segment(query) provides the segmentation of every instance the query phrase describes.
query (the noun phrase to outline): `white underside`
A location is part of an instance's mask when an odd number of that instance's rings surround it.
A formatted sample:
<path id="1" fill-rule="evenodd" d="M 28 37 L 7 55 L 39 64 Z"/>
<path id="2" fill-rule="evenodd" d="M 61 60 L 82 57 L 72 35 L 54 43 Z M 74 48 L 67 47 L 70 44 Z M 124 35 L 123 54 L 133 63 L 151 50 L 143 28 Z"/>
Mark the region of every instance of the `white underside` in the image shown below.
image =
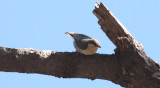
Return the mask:
<path id="1" fill-rule="evenodd" d="M 88 44 L 88 48 L 84 50 L 83 50 L 79 48 L 78 49 L 77 43 L 76 45 L 74 41 L 74 45 L 75 47 L 77 52 L 87 55 L 93 55 L 95 52 L 96 54 L 96 52 L 98 49 L 98 47 L 92 44 Z"/>

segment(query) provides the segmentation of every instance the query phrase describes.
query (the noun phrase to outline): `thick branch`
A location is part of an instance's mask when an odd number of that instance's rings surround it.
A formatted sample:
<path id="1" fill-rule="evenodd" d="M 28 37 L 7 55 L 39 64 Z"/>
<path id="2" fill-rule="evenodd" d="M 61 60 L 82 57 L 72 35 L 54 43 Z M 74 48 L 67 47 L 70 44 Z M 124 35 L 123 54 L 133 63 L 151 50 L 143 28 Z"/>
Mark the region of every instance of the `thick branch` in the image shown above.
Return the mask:
<path id="1" fill-rule="evenodd" d="M 97 4 L 96 7 L 93 12 L 98 17 L 99 21 L 99 23 L 102 29 L 110 39 L 117 47 L 117 51 L 115 55 L 97 54 L 89 56 L 84 55 L 77 53 L 60 52 L 48 51 L 42 51 L 31 49 L 16 49 L 10 48 L 0 47 L 0 71 L 12 72 L 31 73 L 37 73 L 56 76 L 56 77 L 71 78 L 79 78 L 100 79 L 104 79 L 109 80 L 122 86 L 129 88 L 160 88 L 160 65 L 154 61 L 146 55 L 143 49 L 143 46 L 136 41 L 131 35 L 113 15 L 102 3 L 101 4 Z"/>
<path id="2" fill-rule="evenodd" d="M 11 72 L 30 73 L 38 73 L 42 74 L 51 75 L 58 77 L 69 78 L 81 78 L 98 79 L 102 79 L 113 80 L 118 79 L 116 78 L 120 76 L 120 68 L 118 65 L 115 55 L 107 55 L 97 54 L 89 56 L 84 55 L 77 53 L 60 52 L 46 51 L 42 51 L 31 49 L 17 49 L 0 47 L 0 70 L 2 71 Z"/>
<path id="3" fill-rule="evenodd" d="M 99 20 L 99 22 L 98 22 L 101 27 L 101 28 L 106 34 L 109 38 L 116 46 L 118 48 L 122 51 L 122 50 L 129 49 L 134 49 L 143 50 L 143 46 L 137 42 L 127 30 L 114 15 L 102 4 L 104 3 L 97 4 L 99 3 L 97 3 L 93 12 L 97 17 Z"/>
<path id="4" fill-rule="evenodd" d="M 102 3 L 99 4 L 97 3 L 95 8 L 93 12 L 97 17 L 99 20 L 98 22 L 101 27 L 101 28 L 109 38 L 116 46 L 117 47 L 116 51 L 116 55 L 119 63 L 123 71 L 123 74 L 121 75 L 121 79 L 118 80 L 121 80 L 117 83 L 120 84 L 122 86 L 129 88 L 160 88 L 160 65 L 147 56 L 144 51 L 143 46 L 137 42 L 127 30 L 113 15 Z"/>

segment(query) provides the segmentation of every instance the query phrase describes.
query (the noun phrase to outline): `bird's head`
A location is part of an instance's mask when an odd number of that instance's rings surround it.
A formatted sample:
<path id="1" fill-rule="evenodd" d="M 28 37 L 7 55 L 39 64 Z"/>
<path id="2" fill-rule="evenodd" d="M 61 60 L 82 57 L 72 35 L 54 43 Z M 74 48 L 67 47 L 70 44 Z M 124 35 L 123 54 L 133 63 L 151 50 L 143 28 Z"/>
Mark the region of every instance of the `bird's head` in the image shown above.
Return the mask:
<path id="1" fill-rule="evenodd" d="M 96 46 L 96 47 L 101 48 L 99 41 L 95 39 L 84 39 L 83 41 L 87 42 L 88 44 Z"/>

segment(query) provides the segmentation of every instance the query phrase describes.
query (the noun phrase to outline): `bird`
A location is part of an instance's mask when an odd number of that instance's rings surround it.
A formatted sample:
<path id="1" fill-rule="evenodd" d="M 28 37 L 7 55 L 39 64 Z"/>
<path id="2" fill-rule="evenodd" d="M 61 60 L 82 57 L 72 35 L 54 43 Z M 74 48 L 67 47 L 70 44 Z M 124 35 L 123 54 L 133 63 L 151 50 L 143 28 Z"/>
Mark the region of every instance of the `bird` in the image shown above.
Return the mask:
<path id="1" fill-rule="evenodd" d="M 73 43 L 76 50 L 76 52 L 86 55 L 91 55 L 95 54 L 99 47 L 100 49 L 101 47 L 99 41 L 95 39 L 93 39 L 90 37 L 86 35 L 73 32 L 66 32 L 64 33 L 70 35 L 73 39 L 74 40 Z"/>

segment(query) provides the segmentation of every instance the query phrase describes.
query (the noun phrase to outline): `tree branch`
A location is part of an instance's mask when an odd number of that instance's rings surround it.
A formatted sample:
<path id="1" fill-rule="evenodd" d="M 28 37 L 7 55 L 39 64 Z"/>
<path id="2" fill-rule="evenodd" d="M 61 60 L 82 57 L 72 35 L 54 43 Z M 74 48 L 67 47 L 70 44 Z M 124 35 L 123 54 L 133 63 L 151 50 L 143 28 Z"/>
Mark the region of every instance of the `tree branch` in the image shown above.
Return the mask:
<path id="1" fill-rule="evenodd" d="M 93 12 L 95 15 L 99 20 L 98 22 L 101 27 L 101 28 L 106 34 L 109 38 L 115 45 L 118 48 L 122 51 L 122 50 L 129 49 L 134 49 L 143 50 L 143 46 L 136 41 L 133 37 L 127 30 L 114 15 L 102 4 L 104 3 L 96 3 L 95 8 Z"/>
<path id="2" fill-rule="evenodd" d="M 114 16 L 103 4 L 104 3 L 97 3 L 93 12 L 99 20 L 98 22 L 101 27 L 101 28 L 109 38 L 116 46 L 117 48 L 115 51 L 118 61 L 119 64 L 123 71 L 123 73 L 120 78 L 118 82 L 114 80 L 114 82 L 119 84 L 122 86 L 129 88 L 160 88 L 160 65 L 152 60 L 152 59 L 148 57 L 144 51 L 142 44 L 139 44 L 127 30 Z"/>
<path id="3" fill-rule="evenodd" d="M 89 56 L 88 56 L 73 52 L 72 53 L 66 52 L 61 52 L 47 51 L 43 51 L 31 49 L 18 49 L 10 48 L 0 47 L 0 70 L 2 71 L 11 72 L 30 73 L 37 73 L 41 74 L 52 75 L 57 77 L 70 78 L 80 78 L 99 79 L 106 79 L 111 80 L 116 79 L 120 70 L 119 64 L 117 63 L 116 56 L 114 55 L 107 55 L 97 54 Z M 108 67 L 113 67 L 111 68 L 106 68 Z"/>
<path id="4" fill-rule="evenodd" d="M 152 60 L 152 59 L 148 57 L 144 51 L 143 46 L 137 42 L 125 28 L 113 15 L 102 3 L 100 4 L 96 4 L 96 6 L 93 12 L 98 18 L 99 19 L 98 23 L 99 23 L 102 29 L 113 43 L 115 44 L 117 48 L 115 54 L 111 55 L 103 54 L 96 54 L 88 56 L 73 52 L 72 53 L 66 52 L 43 51 L 31 49 L 19 49 L 0 47 L 0 71 L 12 72 L 29 73 L 36 73 L 57 76 L 55 77 L 72 78 L 81 78 L 98 79 L 102 79 L 109 80 L 124 87 L 129 88 L 160 88 L 160 65 Z"/>

